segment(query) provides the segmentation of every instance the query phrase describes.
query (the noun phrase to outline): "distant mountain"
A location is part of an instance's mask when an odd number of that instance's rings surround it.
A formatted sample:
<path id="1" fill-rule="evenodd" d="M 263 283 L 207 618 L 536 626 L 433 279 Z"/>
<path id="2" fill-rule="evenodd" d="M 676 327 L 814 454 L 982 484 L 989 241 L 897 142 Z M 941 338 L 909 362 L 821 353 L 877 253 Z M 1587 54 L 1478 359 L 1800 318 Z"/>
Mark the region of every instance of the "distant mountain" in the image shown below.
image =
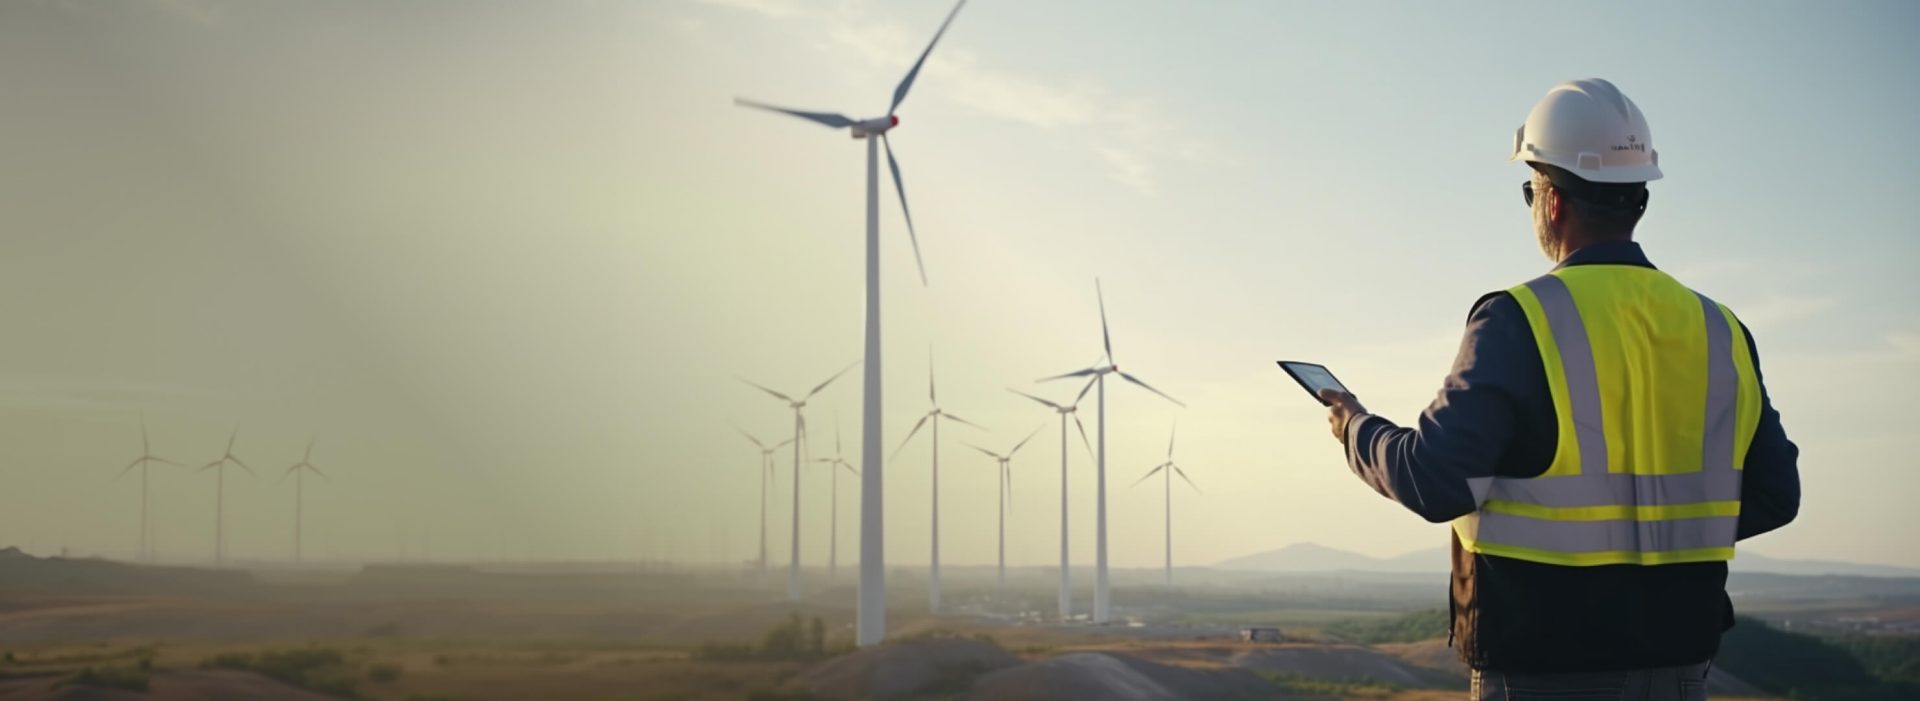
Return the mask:
<path id="1" fill-rule="evenodd" d="M 1835 561 L 1778 559 L 1743 549 L 1738 551 L 1730 566 L 1730 570 L 1739 573 L 1765 573 L 1810 576 L 1828 575 L 1882 577 L 1920 577 L 1920 569 L 1887 565 L 1854 563 Z"/>
<path id="2" fill-rule="evenodd" d="M 1277 549 L 1226 560 L 1214 565 L 1214 569 L 1291 573 L 1349 571 L 1388 572 L 1444 572 L 1448 567 L 1448 550 L 1438 548 L 1413 551 L 1393 558 L 1377 558 L 1304 541 Z"/>
<path id="3" fill-rule="evenodd" d="M 1213 565 L 1213 569 L 1265 572 L 1295 573 L 1350 571 L 1403 573 L 1408 572 L 1444 572 L 1449 568 L 1450 552 L 1445 548 L 1420 549 L 1392 558 L 1377 558 L 1304 541 L 1276 549 L 1221 561 Z M 1920 569 L 1894 566 L 1831 561 L 1779 559 L 1742 549 L 1729 567 L 1733 572 L 1818 576 L 1920 577 Z"/>

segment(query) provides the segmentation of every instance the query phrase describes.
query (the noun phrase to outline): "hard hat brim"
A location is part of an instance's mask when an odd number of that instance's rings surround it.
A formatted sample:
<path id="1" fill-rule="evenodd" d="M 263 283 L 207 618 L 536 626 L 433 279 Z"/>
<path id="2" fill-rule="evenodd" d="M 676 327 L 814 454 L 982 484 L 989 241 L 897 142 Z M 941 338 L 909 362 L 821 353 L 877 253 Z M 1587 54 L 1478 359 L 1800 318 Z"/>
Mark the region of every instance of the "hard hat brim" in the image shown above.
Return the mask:
<path id="1" fill-rule="evenodd" d="M 1588 182 L 1616 184 L 1648 182 L 1661 179 L 1664 175 L 1656 163 L 1632 166 L 1619 166 L 1597 169 L 1579 169 L 1569 165 L 1539 158 L 1528 158 L 1523 154 L 1516 154 L 1508 160 L 1530 163 L 1539 163 L 1560 167 Z"/>

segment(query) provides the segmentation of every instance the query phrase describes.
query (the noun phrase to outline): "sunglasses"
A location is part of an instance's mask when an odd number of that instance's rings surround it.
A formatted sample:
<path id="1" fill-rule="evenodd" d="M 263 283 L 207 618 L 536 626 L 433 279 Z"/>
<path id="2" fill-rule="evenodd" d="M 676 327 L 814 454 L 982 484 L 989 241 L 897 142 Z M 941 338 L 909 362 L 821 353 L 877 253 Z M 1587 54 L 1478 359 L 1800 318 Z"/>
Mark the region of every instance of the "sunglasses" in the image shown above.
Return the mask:
<path id="1" fill-rule="evenodd" d="M 1523 198 L 1528 207 L 1532 207 L 1535 197 L 1534 182 L 1529 180 L 1522 183 L 1521 190 L 1522 188 Z"/>

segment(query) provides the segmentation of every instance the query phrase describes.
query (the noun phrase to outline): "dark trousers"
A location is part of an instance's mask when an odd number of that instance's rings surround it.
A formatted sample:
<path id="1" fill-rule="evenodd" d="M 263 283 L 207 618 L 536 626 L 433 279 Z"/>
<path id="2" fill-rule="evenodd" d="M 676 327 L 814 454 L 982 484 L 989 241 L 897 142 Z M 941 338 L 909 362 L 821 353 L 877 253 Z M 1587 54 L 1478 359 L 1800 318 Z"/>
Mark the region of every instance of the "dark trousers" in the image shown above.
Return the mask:
<path id="1" fill-rule="evenodd" d="M 1608 672 L 1557 674 L 1509 674 L 1494 670 L 1473 670 L 1470 698 L 1479 701 L 1701 701 L 1707 700 L 1706 679 L 1710 663 L 1691 665 Z"/>

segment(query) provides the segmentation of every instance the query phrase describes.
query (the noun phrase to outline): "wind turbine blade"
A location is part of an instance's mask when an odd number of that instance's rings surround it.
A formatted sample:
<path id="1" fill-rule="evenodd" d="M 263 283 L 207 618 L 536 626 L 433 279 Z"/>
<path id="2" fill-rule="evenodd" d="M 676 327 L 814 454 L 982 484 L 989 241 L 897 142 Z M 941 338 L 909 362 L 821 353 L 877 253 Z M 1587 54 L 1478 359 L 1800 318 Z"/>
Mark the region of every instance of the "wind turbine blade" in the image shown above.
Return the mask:
<path id="1" fill-rule="evenodd" d="M 144 421 L 144 414 L 141 417 L 141 425 L 143 444 L 143 456 L 151 451 L 147 426 Z"/>
<path id="2" fill-rule="evenodd" d="M 1177 434 L 1177 421 L 1170 432 L 1169 447 L 1167 453 L 1168 460 L 1171 461 L 1174 447 L 1174 441 Z"/>
<path id="3" fill-rule="evenodd" d="M 982 430 L 989 430 L 985 427 L 973 422 L 964 419 L 949 413 L 943 413 L 942 416 L 947 419 L 952 420 L 971 427 Z"/>
<path id="4" fill-rule="evenodd" d="M 964 5 L 967 0 L 960 0 L 950 12 L 926 48 L 896 88 L 892 101 L 888 111 L 888 115 L 893 115 L 908 93 L 928 56 L 944 33 L 953 19 Z"/>
<path id="5" fill-rule="evenodd" d="M 930 402 L 935 408 L 939 408 L 935 389 L 935 379 L 933 355 L 931 345 L 929 348 L 929 396 Z"/>
<path id="6" fill-rule="evenodd" d="M 230 435 L 229 443 L 226 449 L 226 454 L 230 455 L 233 449 L 235 442 L 237 439 L 237 433 L 238 427 L 237 424 Z"/>
<path id="7" fill-rule="evenodd" d="M 222 461 L 214 461 L 202 466 L 194 471 L 197 474 L 215 468 L 222 464 Z"/>
<path id="8" fill-rule="evenodd" d="M 257 473 L 248 466 L 242 462 L 236 457 L 231 457 L 230 455 L 229 459 L 236 464 L 244 469 L 248 473 L 257 477 Z"/>
<path id="9" fill-rule="evenodd" d="M 1074 422 L 1083 440 L 1083 444 L 1090 456 L 1094 455 L 1094 451 L 1089 440 L 1083 424 L 1080 419 L 1077 413 L 1074 416 Z"/>
<path id="10" fill-rule="evenodd" d="M 766 449 L 770 451 L 779 449 L 793 443 L 794 439 L 789 437 Z"/>
<path id="11" fill-rule="evenodd" d="M 146 459 L 143 457 L 134 460 L 119 473 L 117 473 L 114 479 L 118 480 L 133 469 L 141 464 Z"/>
<path id="12" fill-rule="evenodd" d="M 890 146 L 890 140 L 882 133 L 881 139 L 886 151 L 888 162 L 900 201 L 903 214 L 906 220 L 919 274 L 924 286 L 927 285 L 927 278 L 921 254 L 906 197 L 899 167 Z"/>
<path id="13" fill-rule="evenodd" d="M 735 105 L 754 108 L 786 114 L 808 120 L 832 128 L 847 128 L 855 124 L 855 120 L 837 113 L 812 112 L 788 109 L 741 98 L 734 98 Z"/>
<path id="14" fill-rule="evenodd" d="M 922 427 L 925 425 L 933 414 L 929 413 L 922 416 L 919 422 L 916 423 L 907 436 L 889 457 L 890 461 L 898 456 L 898 455 L 906 446 Z"/>
<path id="15" fill-rule="evenodd" d="M 858 476 L 862 473 L 850 463 L 841 460 L 840 465 L 844 467 L 853 474 Z"/>
<path id="16" fill-rule="evenodd" d="M 1109 364 L 1114 364 L 1110 337 L 1106 315 L 1104 309 L 1104 302 L 1103 291 L 1099 279 L 1096 277 L 1096 289 L 1101 318 L 1104 350 Z"/>
<path id="17" fill-rule="evenodd" d="M 762 385 L 753 382 L 742 377 L 736 376 L 738 380 L 753 387 L 757 388 L 777 398 L 790 403 L 794 401 L 791 397 Z"/>
<path id="18" fill-rule="evenodd" d="M 1073 406 L 1077 408 L 1079 404 L 1093 388 L 1098 381 L 1097 377 L 1088 382 L 1078 394 L 1074 401 Z"/>
<path id="19" fill-rule="evenodd" d="M 1190 485 L 1196 493 L 1203 493 L 1191 479 L 1177 466 L 1173 466 L 1175 474 L 1179 476 Z"/>
<path id="20" fill-rule="evenodd" d="M 1100 369 L 1094 368 L 1089 368 L 1055 376 L 1041 378 L 1035 382 L 1044 382 L 1048 381 L 1093 375 L 1098 373 Z"/>
<path id="21" fill-rule="evenodd" d="M 1028 436 L 1012 447 L 1006 457 L 1009 459 L 1020 449 L 1042 430 L 1046 427 L 1046 423 L 1043 422 L 1040 426 L 1035 429 Z"/>
<path id="22" fill-rule="evenodd" d="M 1138 485 L 1159 472 L 1166 467 L 1166 463 L 1152 469 L 1129 486 L 1130 488 Z"/>
<path id="23" fill-rule="evenodd" d="M 1116 371 L 1123 379 L 1150 391 L 1184 408 L 1187 406 L 1178 400 L 1148 385 L 1142 381 L 1124 372 L 1120 372 Z"/>
<path id="24" fill-rule="evenodd" d="M 809 399 L 820 392 L 833 382 L 858 365 L 863 361 L 855 361 L 815 387 L 802 398 Z"/>
<path id="25" fill-rule="evenodd" d="M 304 454 L 302 463 L 310 462 L 311 451 L 314 446 L 316 438 L 310 437 L 309 445 L 308 443 Z"/>
<path id="26" fill-rule="evenodd" d="M 760 440 L 747 432 L 736 424 L 729 422 L 730 426 L 738 433 L 764 451 L 768 447 Z"/>
<path id="27" fill-rule="evenodd" d="M 1066 407 L 1046 399 L 1045 399 L 1010 388 L 1006 388 L 1011 392 L 1027 398 L 1059 411 L 1064 411 Z"/>
<path id="28" fill-rule="evenodd" d="M 315 466 L 311 464 L 305 464 L 306 469 L 310 470 L 324 479 L 331 480 L 325 473 Z"/>
<path id="29" fill-rule="evenodd" d="M 990 450 L 968 443 L 967 446 L 979 451 L 997 460 L 1001 459 L 1002 456 Z"/>
<path id="30" fill-rule="evenodd" d="M 181 464 L 171 460 L 156 456 L 148 456 L 148 460 L 152 462 L 156 462 L 169 465 L 177 466 L 181 466 Z"/>

